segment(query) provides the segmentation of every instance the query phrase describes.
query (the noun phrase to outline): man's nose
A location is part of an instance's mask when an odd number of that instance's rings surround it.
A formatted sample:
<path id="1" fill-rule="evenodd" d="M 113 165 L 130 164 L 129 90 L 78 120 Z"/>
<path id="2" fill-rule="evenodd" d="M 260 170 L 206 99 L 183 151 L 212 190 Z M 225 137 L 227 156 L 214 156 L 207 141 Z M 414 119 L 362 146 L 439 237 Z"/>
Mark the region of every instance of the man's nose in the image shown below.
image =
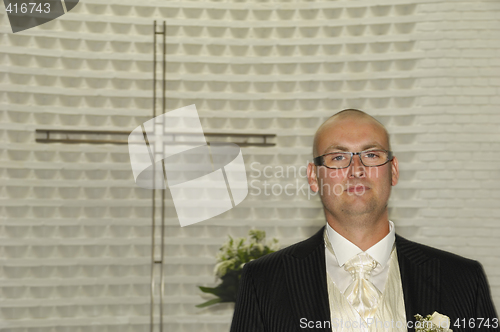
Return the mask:
<path id="1" fill-rule="evenodd" d="M 353 155 L 352 158 L 351 164 L 349 167 L 349 177 L 353 178 L 355 177 L 357 178 L 364 177 L 366 173 L 365 167 L 361 162 L 361 156 L 359 155 Z"/>

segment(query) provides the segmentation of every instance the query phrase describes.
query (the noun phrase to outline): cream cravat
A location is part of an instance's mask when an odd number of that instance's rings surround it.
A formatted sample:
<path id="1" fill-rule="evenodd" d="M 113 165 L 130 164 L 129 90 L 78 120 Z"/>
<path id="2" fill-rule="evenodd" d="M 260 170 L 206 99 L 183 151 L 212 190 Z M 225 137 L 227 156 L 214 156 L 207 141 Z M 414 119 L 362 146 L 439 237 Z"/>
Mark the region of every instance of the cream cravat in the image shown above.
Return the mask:
<path id="1" fill-rule="evenodd" d="M 365 321 L 369 318 L 373 318 L 375 314 L 379 300 L 381 296 L 381 292 L 375 287 L 373 283 L 368 280 L 377 263 L 371 256 L 364 252 L 360 253 L 344 264 L 344 269 L 351 274 L 353 281 L 347 288 L 344 293 L 344 295 L 349 302 Z"/>

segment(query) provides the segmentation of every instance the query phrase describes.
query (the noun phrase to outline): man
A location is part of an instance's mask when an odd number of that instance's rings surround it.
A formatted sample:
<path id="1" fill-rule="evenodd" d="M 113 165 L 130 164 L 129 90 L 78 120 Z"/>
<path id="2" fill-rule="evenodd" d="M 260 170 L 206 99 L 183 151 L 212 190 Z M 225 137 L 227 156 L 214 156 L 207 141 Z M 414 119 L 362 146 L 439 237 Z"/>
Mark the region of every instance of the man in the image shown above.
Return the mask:
<path id="1" fill-rule="evenodd" d="M 497 317 L 483 269 L 478 262 L 409 241 L 395 234 L 394 225 L 388 218 L 387 205 L 392 186 L 397 184 L 399 175 L 398 160 L 392 156 L 388 134 L 383 125 L 363 111 L 349 109 L 338 113 L 322 124 L 315 134 L 313 150 L 314 162 L 308 165 L 307 174 L 311 190 L 320 194 L 327 225 L 309 239 L 249 263 L 244 268 L 230 332 L 355 331 L 414 331 L 416 313 L 425 316 L 437 312 L 450 318 L 452 331 L 499 331 Z M 446 328 L 447 322 L 443 316 L 437 316 L 436 324 Z"/>

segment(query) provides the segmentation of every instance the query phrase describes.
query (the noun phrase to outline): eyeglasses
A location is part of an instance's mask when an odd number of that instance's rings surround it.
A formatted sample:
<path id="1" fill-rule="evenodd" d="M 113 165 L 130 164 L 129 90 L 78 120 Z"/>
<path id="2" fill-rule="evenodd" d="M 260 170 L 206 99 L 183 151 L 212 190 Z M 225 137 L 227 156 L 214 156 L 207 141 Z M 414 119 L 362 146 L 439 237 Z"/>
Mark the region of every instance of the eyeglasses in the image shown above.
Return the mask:
<path id="1" fill-rule="evenodd" d="M 325 154 L 317 157 L 313 159 L 315 166 L 324 166 L 328 168 L 335 169 L 340 169 L 349 167 L 352 161 L 353 155 L 359 155 L 361 163 L 366 167 L 374 167 L 381 166 L 387 163 L 393 159 L 393 155 L 392 151 L 380 150 L 366 150 L 368 151 L 354 152 L 334 152 Z"/>

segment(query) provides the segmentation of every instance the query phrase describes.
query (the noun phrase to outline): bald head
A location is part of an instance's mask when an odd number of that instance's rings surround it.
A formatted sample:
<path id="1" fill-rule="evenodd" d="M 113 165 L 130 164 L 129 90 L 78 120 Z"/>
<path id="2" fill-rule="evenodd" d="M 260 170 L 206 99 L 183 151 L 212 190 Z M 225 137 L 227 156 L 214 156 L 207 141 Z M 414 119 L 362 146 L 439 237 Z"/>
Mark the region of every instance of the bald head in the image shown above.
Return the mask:
<path id="1" fill-rule="evenodd" d="M 324 152 L 318 150 L 321 142 L 322 137 L 323 137 L 326 131 L 335 130 L 335 126 L 346 120 L 357 121 L 361 123 L 369 123 L 373 125 L 377 130 L 383 130 L 385 137 L 387 145 L 388 150 L 390 150 L 390 146 L 389 135 L 385 127 L 380 122 L 370 115 L 362 111 L 355 109 L 347 109 L 339 112 L 335 114 L 326 120 L 317 130 L 314 137 L 313 148 L 313 156 L 316 157 Z"/>

